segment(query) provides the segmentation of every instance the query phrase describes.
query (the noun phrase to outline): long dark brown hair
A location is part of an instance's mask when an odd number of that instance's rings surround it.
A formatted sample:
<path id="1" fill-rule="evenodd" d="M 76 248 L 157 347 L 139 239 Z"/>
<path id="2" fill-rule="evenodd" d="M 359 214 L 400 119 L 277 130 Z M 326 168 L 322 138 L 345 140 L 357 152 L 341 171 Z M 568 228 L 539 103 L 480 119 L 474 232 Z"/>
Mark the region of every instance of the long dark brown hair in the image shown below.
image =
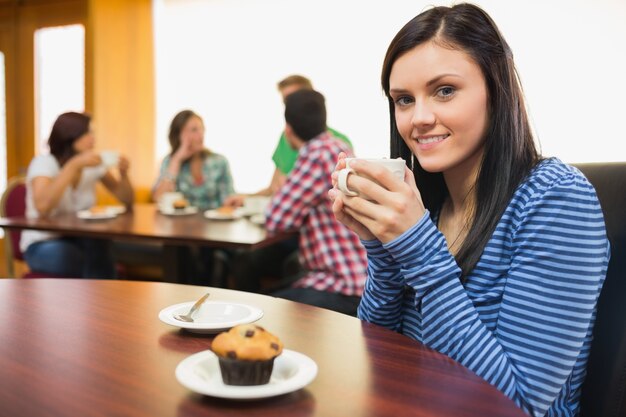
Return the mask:
<path id="1" fill-rule="evenodd" d="M 183 110 L 176 114 L 172 121 L 170 125 L 168 137 L 171 146 L 171 150 L 170 155 L 173 155 L 177 151 L 181 144 L 180 136 L 183 129 L 186 124 L 191 118 L 195 117 L 199 119 L 203 123 L 202 118 L 197 114 L 191 110 Z M 207 149 L 202 150 L 202 156 L 204 157 L 208 156 L 211 152 Z"/>
<path id="2" fill-rule="evenodd" d="M 468 227 L 468 234 L 455 257 L 465 277 L 474 268 L 514 192 L 519 185 L 541 158 L 536 148 L 527 116 L 522 88 L 514 65 L 512 52 L 493 21 L 481 8 L 470 4 L 459 4 L 452 7 L 434 7 L 416 16 L 401 29 L 392 41 L 386 53 L 381 76 L 382 86 L 388 99 L 390 116 L 390 151 L 392 159 L 399 156 L 405 159 L 412 169 L 426 208 L 434 213 L 440 210 L 448 192 L 442 173 L 431 173 L 424 170 L 401 137 L 396 126 L 394 102 L 389 93 L 389 79 L 394 62 L 406 52 L 423 43 L 433 41 L 443 46 L 463 51 L 471 56 L 480 68 L 486 81 L 488 96 L 488 123 L 485 134 L 484 151 L 475 186 L 476 205 L 471 223 Z"/>
<path id="3" fill-rule="evenodd" d="M 52 128 L 48 141 L 50 152 L 57 160 L 62 167 L 76 152 L 73 147 L 74 142 L 85 134 L 89 132 L 91 117 L 86 113 L 68 112 L 60 115 L 56 120 Z"/>

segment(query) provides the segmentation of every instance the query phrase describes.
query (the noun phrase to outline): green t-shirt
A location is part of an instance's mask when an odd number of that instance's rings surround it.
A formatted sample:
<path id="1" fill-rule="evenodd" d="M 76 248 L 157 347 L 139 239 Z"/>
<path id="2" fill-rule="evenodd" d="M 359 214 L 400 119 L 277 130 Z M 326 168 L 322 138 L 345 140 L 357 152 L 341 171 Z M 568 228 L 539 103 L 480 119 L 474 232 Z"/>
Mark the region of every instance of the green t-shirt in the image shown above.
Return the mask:
<path id="1" fill-rule="evenodd" d="M 297 159 L 298 151 L 293 149 L 289 144 L 283 131 L 280 138 L 277 146 L 273 154 L 272 159 L 274 161 L 275 165 L 284 175 L 288 175 L 293 168 Z M 329 127 L 328 126 L 328 131 L 335 137 L 347 143 L 352 149 L 352 145 L 349 139 L 343 134 Z"/>

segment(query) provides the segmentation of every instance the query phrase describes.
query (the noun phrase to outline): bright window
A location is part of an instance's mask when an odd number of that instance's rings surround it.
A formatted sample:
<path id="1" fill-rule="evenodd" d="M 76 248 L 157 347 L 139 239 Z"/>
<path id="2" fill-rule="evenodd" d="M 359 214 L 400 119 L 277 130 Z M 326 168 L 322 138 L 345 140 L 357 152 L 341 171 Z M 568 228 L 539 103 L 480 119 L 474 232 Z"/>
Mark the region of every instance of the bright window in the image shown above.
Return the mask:
<path id="1" fill-rule="evenodd" d="M 35 121 L 36 125 L 35 136 L 35 150 L 36 154 L 48 152 L 47 141 L 53 123 L 60 114 L 69 111 L 83 112 L 85 105 L 85 31 L 83 25 L 70 25 L 66 26 L 40 29 L 35 32 Z"/>

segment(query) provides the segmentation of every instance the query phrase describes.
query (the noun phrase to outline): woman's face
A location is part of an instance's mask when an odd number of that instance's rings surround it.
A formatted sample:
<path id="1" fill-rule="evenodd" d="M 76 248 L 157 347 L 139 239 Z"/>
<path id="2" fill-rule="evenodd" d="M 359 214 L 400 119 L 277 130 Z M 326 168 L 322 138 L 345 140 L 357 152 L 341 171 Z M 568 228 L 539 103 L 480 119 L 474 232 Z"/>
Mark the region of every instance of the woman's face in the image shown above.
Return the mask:
<path id="1" fill-rule="evenodd" d="M 417 46 L 402 55 L 394 62 L 390 75 L 390 94 L 395 104 L 395 117 L 398 130 L 404 141 L 418 160 L 421 166 L 428 172 L 458 172 L 466 175 L 478 168 L 482 155 L 485 133 L 488 121 L 487 106 L 488 97 L 486 84 L 481 70 L 469 55 L 461 51 L 442 47 L 433 42 L 428 42 Z"/>
<path id="2" fill-rule="evenodd" d="M 180 134 L 181 146 L 186 145 L 190 147 L 193 151 L 200 151 L 203 149 L 204 133 L 204 126 L 202 120 L 196 116 L 192 116 L 185 124 L 182 129 Z"/>
<path id="3" fill-rule="evenodd" d="M 78 153 L 94 149 L 95 145 L 95 137 L 93 132 L 90 126 L 88 131 L 77 139 L 74 142 L 72 146 L 75 152 Z"/>

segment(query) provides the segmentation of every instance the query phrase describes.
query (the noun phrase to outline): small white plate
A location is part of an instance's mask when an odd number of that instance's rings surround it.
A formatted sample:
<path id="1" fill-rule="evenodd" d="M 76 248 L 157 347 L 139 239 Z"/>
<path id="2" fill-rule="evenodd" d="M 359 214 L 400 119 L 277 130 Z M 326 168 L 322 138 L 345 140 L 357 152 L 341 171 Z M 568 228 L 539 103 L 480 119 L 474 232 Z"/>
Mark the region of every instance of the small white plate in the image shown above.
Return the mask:
<path id="1" fill-rule="evenodd" d="M 107 206 L 107 210 L 111 211 L 117 214 L 122 214 L 126 212 L 126 208 L 123 206 L 115 205 L 117 206 Z"/>
<path id="2" fill-rule="evenodd" d="M 186 314 L 196 301 L 191 301 L 170 306 L 160 311 L 159 318 L 164 323 L 185 329 L 191 332 L 209 334 L 218 333 L 229 329 L 237 325 L 251 323 L 260 319 L 264 315 L 263 310 L 253 306 L 241 303 L 221 301 L 207 301 L 193 314 L 194 322 L 184 322 L 176 319 L 174 316 L 178 314 Z"/>
<path id="3" fill-rule="evenodd" d="M 251 222 L 260 226 L 265 226 L 266 218 L 264 214 L 260 213 L 259 213 L 251 216 L 249 219 Z"/>
<path id="4" fill-rule="evenodd" d="M 220 212 L 216 209 L 204 211 L 204 215 L 207 219 L 216 220 L 234 220 L 243 217 L 244 213 L 243 209 L 237 208 L 232 213 L 226 214 Z"/>
<path id="5" fill-rule="evenodd" d="M 170 216 L 181 216 L 194 214 L 198 212 L 198 208 L 193 206 L 189 206 L 183 209 L 179 209 L 160 207 L 159 210 L 162 214 Z"/>
<path id="6" fill-rule="evenodd" d="M 95 213 L 88 209 L 86 210 L 81 210 L 77 212 L 77 217 L 81 219 L 88 220 L 97 220 L 110 219 L 115 218 L 119 213 L 112 209 L 106 208 L 102 211 L 96 212 Z"/>
<path id="7" fill-rule="evenodd" d="M 302 388 L 309 384 L 317 376 L 318 366 L 312 359 L 301 353 L 285 349 L 275 360 L 271 377 L 268 384 L 251 386 L 237 386 L 223 384 L 218 357 L 210 350 L 199 352 L 188 357 L 179 363 L 175 372 L 177 380 L 187 388 L 195 392 L 213 397 L 248 400 L 276 396 L 292 392 Z"/>

